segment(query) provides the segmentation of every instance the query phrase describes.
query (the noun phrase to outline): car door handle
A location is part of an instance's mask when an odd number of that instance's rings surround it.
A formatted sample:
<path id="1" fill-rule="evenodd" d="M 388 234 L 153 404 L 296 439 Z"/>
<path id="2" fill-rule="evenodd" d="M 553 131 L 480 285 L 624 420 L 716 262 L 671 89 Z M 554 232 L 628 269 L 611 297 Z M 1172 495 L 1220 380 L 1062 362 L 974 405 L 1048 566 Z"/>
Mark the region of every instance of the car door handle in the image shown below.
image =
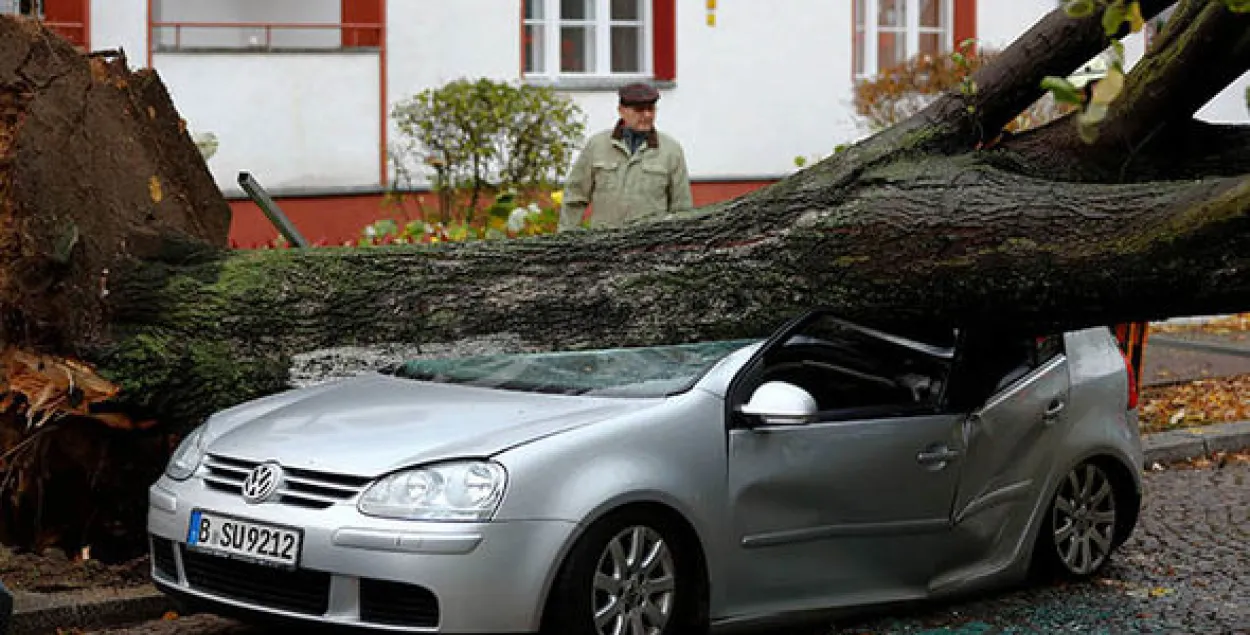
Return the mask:
<path id="1" fill-rule="evenodd" d="M 1063 400 L 1055 399 L 1049 405 L 1044 412 L 1043 417 L 1044 422 L 1048 424 L 1054 423 L 1058 416 L 1064 409 L 1066 404 Z"/>
<path id="2" fill-rule="evenodd" d="M 939 447 L 919 452 L 916 458 L 917 462 L 924 465 L 932 465 L 946 463 L 959 457 L 961 453 L 957 450 L 951 449 L 947 447 Z"/>

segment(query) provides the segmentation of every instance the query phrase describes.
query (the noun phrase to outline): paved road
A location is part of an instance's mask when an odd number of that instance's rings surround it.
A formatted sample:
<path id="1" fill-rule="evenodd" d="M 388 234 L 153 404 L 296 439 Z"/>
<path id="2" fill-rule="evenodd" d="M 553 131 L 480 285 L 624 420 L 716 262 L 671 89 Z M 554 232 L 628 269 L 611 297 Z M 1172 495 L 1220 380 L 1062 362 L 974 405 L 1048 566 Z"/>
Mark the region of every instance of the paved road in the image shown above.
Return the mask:
<path id="1" fill-rule="evenodd" d="M 1250 463 L 1234 462 L 1221 468 L 1168 470 L 1146 474 L 1147 500 L 1142 519 L 1134 535 L 1099 579 L 1083 584 L 1026 588 L 985 598 L 844 623 L 814 631 L 806 630 L 787 635 L 858 635 L 865 634 L 960 635 L 1082 633 L 1250 634 Z M 275 632 L 251 628 L 223 619 L 201 615 L 100 632 L 112 635 L 269 635 Z M 767 635 L 783 635 L 770 630 Z"/>
<path id="2" fill-rule="evenodd" d="M 1140 381 L 1146 386 L 1214 377 L 1250 374 L 1250 338 L 1242 333 L 1220 335 L 1199 333 L 1178 335 L 1168 334 L 1151 335 L 1145 349 Z"/>

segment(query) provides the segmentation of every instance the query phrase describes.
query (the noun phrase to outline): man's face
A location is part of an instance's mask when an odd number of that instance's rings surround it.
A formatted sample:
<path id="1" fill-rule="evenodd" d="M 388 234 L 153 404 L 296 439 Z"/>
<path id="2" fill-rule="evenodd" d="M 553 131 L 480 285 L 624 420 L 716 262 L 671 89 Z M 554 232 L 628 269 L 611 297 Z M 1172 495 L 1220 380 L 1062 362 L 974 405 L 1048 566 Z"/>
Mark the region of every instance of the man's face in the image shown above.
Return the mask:
<path id="1" fill-rule="evenodd" d="M 618 110 L 620 117 L 626 126 L 640 132 L 644 132 L 651 131 L 654 127 L 656 113 L 655 104 L 648 104 L 646 105 L 619 105 Z"/>

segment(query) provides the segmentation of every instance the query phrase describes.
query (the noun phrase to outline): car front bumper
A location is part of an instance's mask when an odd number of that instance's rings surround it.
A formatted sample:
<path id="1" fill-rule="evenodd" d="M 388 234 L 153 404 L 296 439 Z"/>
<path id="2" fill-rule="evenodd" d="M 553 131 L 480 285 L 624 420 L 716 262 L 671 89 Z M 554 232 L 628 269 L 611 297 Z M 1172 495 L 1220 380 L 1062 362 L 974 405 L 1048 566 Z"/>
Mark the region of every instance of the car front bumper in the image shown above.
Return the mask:
<path id="1" fill-rule="evenodd" d="M 395 632 L 434 633 L 525 633 L 538 631 L 547 588 L 576 524 L 562 521 L 529 521 L 474 523 L 393 521 L 361 515 L 352 501 L 316 510 L 284 504 L 246 505 L 239 496 L 207 488 L 198 476 L 182 482 L 163 477 L 149 489 L 149 530 L 152 553 L 152 577 L 159 587 L 210 608 L 340 626 Z M 303 529 L 299 568 L 293 571 L 194 552 L 185 548 L 191 513 L 197 509 L 227 514 L 254 521 Z"/>

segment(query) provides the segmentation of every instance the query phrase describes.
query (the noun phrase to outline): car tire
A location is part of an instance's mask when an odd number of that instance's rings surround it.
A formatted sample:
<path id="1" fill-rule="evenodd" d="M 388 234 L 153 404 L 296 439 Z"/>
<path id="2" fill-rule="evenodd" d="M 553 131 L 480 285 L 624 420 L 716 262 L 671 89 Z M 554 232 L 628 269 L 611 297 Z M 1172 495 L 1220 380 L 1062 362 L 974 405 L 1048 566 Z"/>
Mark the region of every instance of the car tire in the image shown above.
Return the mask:
<path id="1" fill-rule="evenodd" d="M 543 632 L 552 635 L 603 635 L 643 633 L 650 635 L 686 635 L 700 632 L 697 560 L 672 523 L 662 516 L 643 509 L 629 509 L 607 516 L 593 524 L 577 541 L 562 565 L 546 605 Z M 641 630 L 632 630 L 635 621 L 643 626 Z"/>
<path id="2" fill-rule="evenodd" d="M 1092 461 L 1082 463 L 1074 468 L 1060 481 L 1043 518 L 1034 554 L 1035 573 L 1049 578 L 1085 579 L 1097 574 L 1108 562 L 1117 545 L 1117 533 L 1122 496 L 1118 489 L 1120 485 L 1104 466 Z"/>

